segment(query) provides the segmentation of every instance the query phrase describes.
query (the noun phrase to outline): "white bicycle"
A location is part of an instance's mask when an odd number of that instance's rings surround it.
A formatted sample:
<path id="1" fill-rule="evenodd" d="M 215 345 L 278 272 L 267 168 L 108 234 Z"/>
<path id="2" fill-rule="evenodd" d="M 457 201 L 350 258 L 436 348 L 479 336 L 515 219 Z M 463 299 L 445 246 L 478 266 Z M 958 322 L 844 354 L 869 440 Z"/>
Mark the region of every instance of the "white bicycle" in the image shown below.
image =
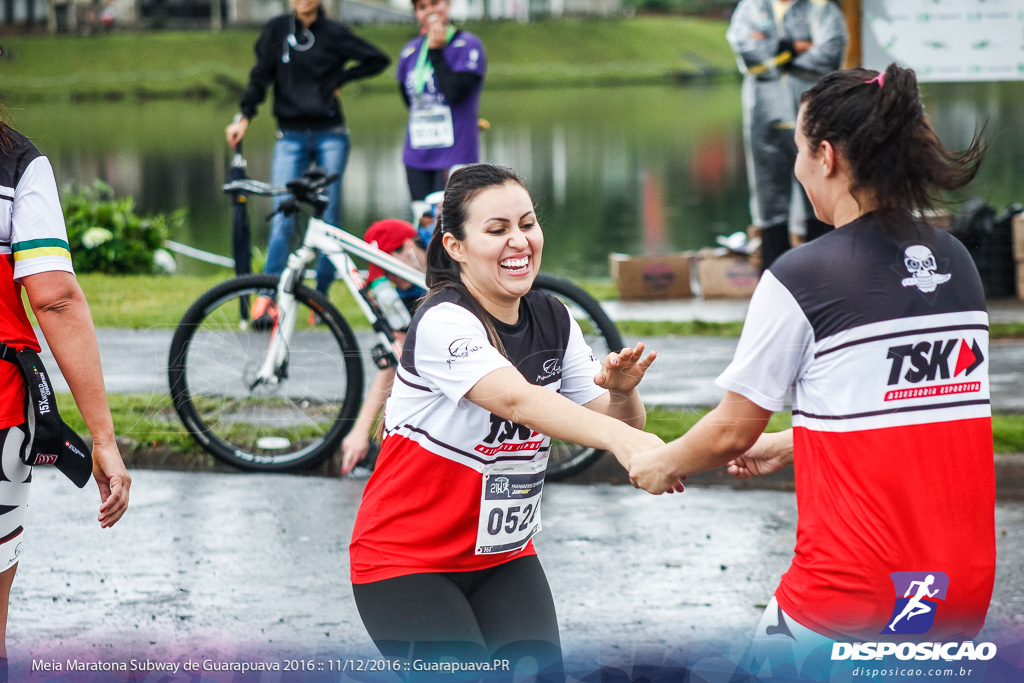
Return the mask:
<path id="1" fill-rule="evenodd" d="M 239 276 L 207 290 L 185 313 L 172 338 L 169 362 L 169 380 L 173 404 L 185 427 L 202 447 L 220 460 L 250 471 L 284 471 L 312 467 L 336 451 L 354 421 L 363 397 L 364 357 L 351 326 L 326 296 L 302 284 L 308 268 L 321 253 L 329 258 L 376 334 L 371 354 L 378 367 L 394 366 L 401 353 L 394 332 L 352 257 L 363 259 L 410 283 L 425 288 L 425 274 L 351 234 L 321 220 L 327 201 L 321 190 L 337 178 L 315 168 L 283 189 L 248 179 L 233 181 L 224 186 L 225 191 L 261 195 L 290 194 L 279 210 L 296 217 L 304 204 L 313 207 L 301 247 L 291 254 L 281 276 L 257 274 Z M 571 282 L 540 274 L 534 285 L 567 303 L 597 355 L 624 347 L 618 330 L 594 299 Z M 575 473 L 595 462 L 602 452 L 573 444 L 553 441 L 547 476 L 557 479 Z M 272 290 L 279 313 L 272 329 L 260 330 L 249 321 L 250 301 Z"/>

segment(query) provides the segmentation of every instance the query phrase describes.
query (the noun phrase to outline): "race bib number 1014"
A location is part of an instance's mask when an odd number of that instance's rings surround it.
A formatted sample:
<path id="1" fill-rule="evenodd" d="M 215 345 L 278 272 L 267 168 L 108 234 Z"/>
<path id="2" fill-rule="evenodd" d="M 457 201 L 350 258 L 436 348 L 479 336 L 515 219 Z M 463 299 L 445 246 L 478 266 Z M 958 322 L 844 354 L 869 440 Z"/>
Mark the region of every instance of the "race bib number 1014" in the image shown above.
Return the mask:
<path id="1" fill-rule="evenodd" d="M 411 113 L 409 124 L 409 134 L 410 146 L 414 149 L 448 148 L 454 145 L 454 130 L 451 109 L 441 104 L 423 109 L 414 109 Z"/>

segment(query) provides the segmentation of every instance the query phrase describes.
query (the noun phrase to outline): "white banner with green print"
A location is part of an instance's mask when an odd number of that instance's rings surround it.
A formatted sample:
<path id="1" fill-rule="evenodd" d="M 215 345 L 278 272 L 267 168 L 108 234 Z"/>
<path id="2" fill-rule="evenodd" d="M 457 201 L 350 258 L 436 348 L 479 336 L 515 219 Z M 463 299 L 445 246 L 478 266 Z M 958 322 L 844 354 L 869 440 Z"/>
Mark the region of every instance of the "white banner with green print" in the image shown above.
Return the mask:
<path id="1" fill-rule="evenodd" d="M 881 70 L 892 61 L 914 69 L 920 81 L 937 82 L 1024 80 L 1024 0 L 863 0 L 863 62 L 865 67 Z"/>

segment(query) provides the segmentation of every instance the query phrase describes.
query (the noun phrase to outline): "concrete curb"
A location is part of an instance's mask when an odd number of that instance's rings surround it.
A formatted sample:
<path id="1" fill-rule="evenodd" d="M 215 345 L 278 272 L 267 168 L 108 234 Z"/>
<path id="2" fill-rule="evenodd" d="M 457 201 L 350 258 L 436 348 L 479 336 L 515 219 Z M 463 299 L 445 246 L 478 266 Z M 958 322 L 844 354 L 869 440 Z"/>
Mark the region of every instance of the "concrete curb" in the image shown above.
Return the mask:
<path id="1" fill-rule="evenodd" d="M 161 445 L 140 444 L 127 439 L 119 439 L 119 446 L 129 469 L 145 469 L 245 474 L 240 470 L 225 464 L 208 455 L 185 455 L 175 452 L 169 447 Z M 727 487 L 739 490 L 796 490 L 791 467 L 774 474 L 743 481 L 732 478 L 722 469 L 688 477 L 687 485 Z M 996 454 L 995 459 L 996 493 L 999 500 L 1024 500 L 1024 454 Z M 583 485 L 599 484 L 630 485 L 626 473 L 612 455 L 606 454 L 590 468 L 563 481 L 570 484 Z M 298 473 L 302 475 L 340 478 L 340 453 L 315 468 Z"/>

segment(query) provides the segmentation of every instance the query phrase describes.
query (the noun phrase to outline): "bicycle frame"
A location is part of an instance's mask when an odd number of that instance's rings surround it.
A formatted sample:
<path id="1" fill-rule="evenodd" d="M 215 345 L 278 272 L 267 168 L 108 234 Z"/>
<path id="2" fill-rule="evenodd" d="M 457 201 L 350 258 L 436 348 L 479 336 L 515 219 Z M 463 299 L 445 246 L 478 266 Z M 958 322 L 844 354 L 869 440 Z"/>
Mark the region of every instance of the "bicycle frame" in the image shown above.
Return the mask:
<path id="1" fill-rule="evenodd" d="M 280 314 L 263 364 L 250 389 L 260 384 L 276 384 L 279 380 L 289 344 L 296 323 L 294 290 L 302 281 L 307 268 L 321 253 L 329 259 L 377 333 L 385 349 L 389 347 L 396 358 L 400 355 L 400 346 L 389 327 L 382 325 L 377 313 L 364 297 L 363 292 L 366 284 L 350 255 L 355 255 L 416 286 L 426 289 L 425 274 L 340 228 L 331 225 L 313 216 L 308 221 L 302 246 L 290 255 L 278 284 L 277 298 Z"/>
<path id="2" fill-rule="evenodd" d="M 307 268 L 321 253 L 331 261 L 380 339 L 371 349 L 378 367 L 392 367 L 400 352 L 399 336 L 388 322 L 390 316 L 353 262 L 354 257 L 364 259 L 395 277 L 423 286 L 425 275 L 343 230 L 315 218 L 308 220 L 301 248 L 291 255 L 281 276 L 247 275 L 219 284 L 201 296 L 186 312 L 172 339 L 168 371 L 174 407 L 186 428 L 201 446 L 217 458 L 247 470 L 280 471 L 318 464 L 335 449 L 358 413 L 363 386 L 363 353 L 345 318 L 322 295 L 299 285 L 312 274 Z M 569 307 L 570 315 L 580 321 L 581 330 L 611 351 L 623 348 L 622 337 L 596 300 L 570 282 L 539 273 L 533 287 L 550 293 Z M 335 178 L 313 169 L 283 188 L 245 178 L 225 184 L 225 192 L 267 196 L 292 195 L 275 206 L 275 212 L 292 218 L 305 206 L 313 206 L 314 216 L 321 216 L 327 199 L 319 191 Z M 552 442 L 547 474 L 553 478 L 565 477 L 586 468 L 603 454 L 599 450 Z M 252 314 L 251 299 L 272 289 L 277 299 L 270 334 L 246 335 Z M 320 333 L 298 322 L 300 315 L 320 315 L 328 327 Z M 250 390 L 239 393 L 233 384 L 239 380 Z M 256 330 L 263 333 L 265 318 L 257 318 Z"/>

